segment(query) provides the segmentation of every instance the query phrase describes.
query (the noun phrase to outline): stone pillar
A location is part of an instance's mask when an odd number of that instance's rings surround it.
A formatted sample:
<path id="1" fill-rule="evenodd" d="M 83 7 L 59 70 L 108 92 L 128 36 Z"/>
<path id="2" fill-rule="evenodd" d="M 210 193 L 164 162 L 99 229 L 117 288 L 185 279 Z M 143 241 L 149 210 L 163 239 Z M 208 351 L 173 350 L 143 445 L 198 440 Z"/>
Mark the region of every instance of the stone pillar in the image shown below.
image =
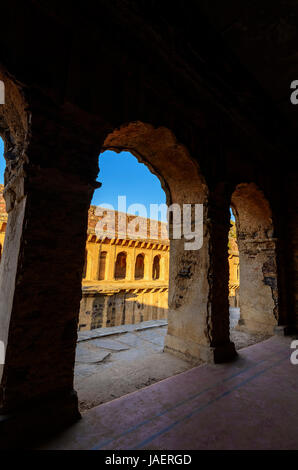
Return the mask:
<path id="1" fill-rule="evenodd" d="M 166 251 L 161 254 L 160 261 L 160 279 L 165 281 L 169 281 L 169 265 L 168 252 Z"/>
<path id="2" fill-rule="evenodd" d="M 111 295 L 105 294 L 104 297 L 103 313 L 103 317 L 102 326 L 103 328 L 107 327 L 108 309 L 108 307 L 110 296 Z"/>
<path id="3" fill-rule="evenodd" d="M 6 178 L 5 197 L 8 214 L 8 222 L 6 234 L 6 244 L 0 270 L 0 340 L 4 341 L 6 348 L 6 357 L 1 376 L 0 397 L 0 446 L 6 446 L 6 441 L 15 443 L 14 436 L 27 437 L 53 431 L 78 419 L 79 415 L 76 394 L 73 389 L 73 373 L 77 333 L 77 326 L 81 295 L 81 284 L 84 261 L 88 211 L 94 188 L 97 171 L 97 153 L 95 148 L 89 148 L 86 137 L 54 107 L 40 109 L 43 98 L 39 97 L 36 109 L 32 109 L 32 125 L 29 144 L 22 153 L 16 156 L 15 162 Z"/>
<path id="4" fill-rule="evenodd" d="M 135 269 L 136 255 L 136 251 L 134 247 L 133 250 L 126 249 L 122 250 L 125 251 L 127 253 L 126 262 L 126 276 L 125 281 L 134 281 L 135 279 Z"/>
<path id="5" fill-rule="evenodd" d="M 114 279 L 115 270 L 116 256 L 116 245 L 112 245 L 110 242 L 108 246 L 107 265 L 107 281 L 113 281 Z"/>
<path id="6" fill-rule="evenodd" d="M 240 278 L 240 317 L 238 326 L 236 328 L 241 331 L 272 335 L 277 324 L 278 312 L 277 272 L 276 265 L 276 240 L 272 238 L 251 238 L 250 233 L 247 238 L 244 233 L 239 240 Z"/>
<path id="7" fill-rule="evenodd" d="M 92 254 L 89 246 L 89 249 L 87 249 L 87 263 L 86 276 L 86 280 L 92 280 L 93 264 L 93 259 Z"/>
<path id="8" fill-rule="evenodd" d="M 162 279 L 168 282 L 169 280 L 169 252 L 167 248 L 166 251 L 164 251 L 161 257 L 161 262 L 162 264 L 161 269 L 163 269 L 164 273 Z"/>
<path id="9" fill-rule="evenodd" d="M 100 271 L 101 257 L 101 252 L 105 250 L 102 250 L 102 243 L 97 243 L 96 246 L 97 247 L 96 252 L 96 257 L 95 280 L 99 280 Z"/>
<path id="10" fill-rule="evenodd" d="M 230 227 L 230 215 L 229 206 L 227 203 L 228 199 L 223 191 L 219 191 L 210 197 L 209 217 L 210 243 L 209 247 L 210 261 L 210 267 L 208 275 L 209 285 L 208 318 L 207 332 L 213 357 L 215 362 L 224 362 L 235 357 L 236 353 L 234 345 L 230 340 L 229 303 L 229 273 L 228 250 L 228 239 Z"/>
<path id="11" fill-rule="evenodd" d="M 236 187 L 231 199 L 232 206 L 235 213 L 240 267 L 240 319 L 237 329 L 248 332 L 267 334 L 273 334 L 279 315 L 276 252 L 277 240 L 274 236 L 275 233 L 271 208 L 269 202 L 259 187 L 253 183 L 241 183 Z"/>
<path id="12" fill-rule="evenodd" d="M 214 196 L 210 195 L 208 203 L 204 203 L 204 224 L 203 245 L 199 250 L 187 251 L 184 246 L 184 240 L 171 240 L 170 251 L 170 269 L 168 331 L 165 341 L 165 350 L 194 362 L 201 360 L 218 363 L 233 359 L 236 355 L 234 344 L 229 341 L 229 319 L 228 286 L 229 277 L 228 258 L 229 208 L 227 202 L 228 198 L 223 194 Z"/>
<path id="13" fill-rule="evenodd" d="M 280 283 L 279 287 L 282 294 L 279 304 L 279 314 L 277 331 L 281 334 L 297 334 L 298 330 L 298 259 L 297 255 L 298 249 L 298 213 L 297 184 L 298 176 L 297 171 L 293 171 L 293 168 L 288 168 L 288 172 L 283 189 L 283 193 L 280 212 L 278 212 L 278 221 L 282 226 L 279 231 L 281 232 L 278 254 L 279 261 L 278 265 L 279 269 L 279 279 Z M 283 211 L 283 217 L 281 217 L 281 211 Z"/>
<path id="14" fill-rule="evenodd" d="M 153 279 L 152 278 L 152 249 L 149 253 L 147 250 L 144 259 L 144 279 L 145 281 Z"/>
<path id="15" fill-rule="evenodd" d="M 148 264 L 148 268 L 147 272 L 148 274 L 148 278 L 145 279 L 148 280 L 153 280 L 153 265 L 154 253 L 153 249 L 151 249 L 148 255 L 147 260 Z"/>

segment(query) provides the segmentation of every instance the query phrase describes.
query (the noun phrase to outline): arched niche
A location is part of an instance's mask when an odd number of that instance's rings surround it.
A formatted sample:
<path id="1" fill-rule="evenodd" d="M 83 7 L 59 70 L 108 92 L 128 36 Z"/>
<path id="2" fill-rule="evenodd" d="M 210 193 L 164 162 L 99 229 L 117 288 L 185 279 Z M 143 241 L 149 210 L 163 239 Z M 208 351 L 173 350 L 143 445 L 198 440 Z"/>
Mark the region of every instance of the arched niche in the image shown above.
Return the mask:
<path id="1" fill-rule="evenodd" d="M 144 279 L 145 267 L 145 255 L 141 253 L 136 256 L 135 265 L 135 270 L 134 274 L 135 280 L 139 280 Z"/>
<path id="2" fill-rule="evenodd" d="M 153 280 L 157 280 L 160 279 L 160 255 L 155 255 L 153 259 L 152 272 L 152 278 Z"/>
<path id="3" fill-rule="evenodd" d="M 117 254 L 117 255 L 115 263 L 115 272 L 114 274 L 115 280 L 123 280 L 126 278 L 127 274 L 127 253 L 125 252 L 121 252 Z"/>

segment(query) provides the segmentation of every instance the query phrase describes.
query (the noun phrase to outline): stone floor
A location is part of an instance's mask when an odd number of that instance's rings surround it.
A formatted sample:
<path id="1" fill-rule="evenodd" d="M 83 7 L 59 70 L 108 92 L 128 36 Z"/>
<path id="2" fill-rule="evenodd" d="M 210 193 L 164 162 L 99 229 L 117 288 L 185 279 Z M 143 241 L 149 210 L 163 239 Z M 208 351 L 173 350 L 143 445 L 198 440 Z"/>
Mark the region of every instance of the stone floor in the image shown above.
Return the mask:
<path id="1" fill-rule="evenodd" d="M 169 377 L 190 369 L 193 365 L 168 353 L 163 352 L 164 339 L 167 329 L 167 322 L 162 320 L 144 322 L 136 325 L 126 325 L 80 332 L 76 353 L 75 376 L 75 388 L 78 393 L 80 410 L 83 411 L 122 396 Z M 238 349 L 242 348 L 260 341 L 265 338 L 244 334 L 231 329 L 231 337 Z"/>
<path id="2" fill-rule="evenodd" d="M 154 449 L 165 450 L 214 449 L 297 449 L 298 437 L 298 367 L 290 363 L 290 338 L 276 336 L 241 350 L 237 359 L 231 363 L 215 365 L 206 364 L 196 367 L 127 395 L 91 409 L 83 413 L 83 419 L 44 445 L 42 449 L 107 449 L 111 450 Z"/>
<path id="3" fill-rule="evenodd" d="M 76 353 L 75 376 L 75 388 L 78 394 L 81 411 L 88 409 L 144 387 L 170 376 L 177 374 L 190 368 L 190 364 L 168 353 L 163 353 L 164 338 L 167 330 L 167 321 L 158 320 L 141 323 L 137 325 L 126 325 L 118 327 L 100 329 L 80 333 Z"/>

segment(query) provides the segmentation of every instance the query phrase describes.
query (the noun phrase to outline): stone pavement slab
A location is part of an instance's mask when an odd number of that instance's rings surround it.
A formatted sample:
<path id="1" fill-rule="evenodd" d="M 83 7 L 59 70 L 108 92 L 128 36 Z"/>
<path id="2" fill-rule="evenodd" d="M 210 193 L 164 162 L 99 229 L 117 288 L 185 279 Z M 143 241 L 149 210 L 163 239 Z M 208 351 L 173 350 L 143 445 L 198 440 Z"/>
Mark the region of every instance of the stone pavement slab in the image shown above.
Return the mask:
<path id="1" fill-rule="evenodd" d="M 76 356 L 75 361 L 79 363 L 92 364 L 93 364 L 101 362 L 109 356 L 111 354 L 108 352 L 97 348 L 95 349 L 89 347 L 84 347 L 80 345 L 78 345 L 76 349 Z"/>
<path id="2" fill-rule="evenodd" d="M 139 331 L 146 329 L 154 328 L 158 327 L 167 326 L 168 323 L 167 320 L 152 320 L 148 321 L 135 324 L 131 324 L 104 328 L 100 328 L 88 331 L 82 331 L 78 332 L 78 342 L 82 342 L 94 338 L 99 338 L 99 337 L 115 335 L 124 333 L 128 332 Z"/>
<path id="3" fill-rule="evenodd" d="M 126 346 L 115 338 L 111 339 L 102 337 L 104 338 L 98 338 L 89 340 L 88 343 L 94 347 L 106 349 L 108 349 L 112 351 L 122 351 L 130 348 L 128 347 L 130 346 Z M 118 337 L 120 338 L 119 339 L 123 336 L 122 335 Z"/>

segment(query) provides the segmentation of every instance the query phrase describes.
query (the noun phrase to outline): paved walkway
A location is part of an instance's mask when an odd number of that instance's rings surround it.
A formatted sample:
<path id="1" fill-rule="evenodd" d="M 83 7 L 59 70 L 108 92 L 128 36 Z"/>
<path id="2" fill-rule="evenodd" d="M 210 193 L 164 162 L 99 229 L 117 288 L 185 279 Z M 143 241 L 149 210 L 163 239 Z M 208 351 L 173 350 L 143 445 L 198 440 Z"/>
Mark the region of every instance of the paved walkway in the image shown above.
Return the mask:
<path id="1" fill-rule="evenodd" d="M 76 353 L 75 376 L 74 385 L 78 393 L 80 409 L 82 411 L 122 396 L 156 382 L 189 369 L 191 365 L 187 362 L 168 353 L 163 353 L 164 339 L 167 329 L 167 322 L 162 320 L 144 322 L 134 325 L 126 325 L 110 328 L 103 328 L 80 333 Z"/>
<path id="2" fill-rule="evenodd" d="M 199 366 L 130 394 L 89 410 L 83 414 L 83 419 L 48 443 L 44 448 L 53 449 L 160 449 L 164 450 L 183 449 L 297 449 L 298 445 L 298 366 L 290 364 L 290 338 L 273 337 L 265 341 L 241 350 L 237 360 L 228 364 Z"/>
<path id="3" fill-rule="evenodd" d="M 80 332 L 76 353 L 76 358 L 74 384 L 79 396 L 80 411 L 84 411 L 98 405 L 112 400 L 194 367 L 189 362 L 163 351 L 165 337 L 167 330 L 167 322 L 163 320 L 152 320 L 133 325 L 125 325 L 109 328 L 104 328 Z M 264 339 L 265 338 L 236 331 L 231 328 L 231 338 L 235 343 L 237 350 Z"/>

